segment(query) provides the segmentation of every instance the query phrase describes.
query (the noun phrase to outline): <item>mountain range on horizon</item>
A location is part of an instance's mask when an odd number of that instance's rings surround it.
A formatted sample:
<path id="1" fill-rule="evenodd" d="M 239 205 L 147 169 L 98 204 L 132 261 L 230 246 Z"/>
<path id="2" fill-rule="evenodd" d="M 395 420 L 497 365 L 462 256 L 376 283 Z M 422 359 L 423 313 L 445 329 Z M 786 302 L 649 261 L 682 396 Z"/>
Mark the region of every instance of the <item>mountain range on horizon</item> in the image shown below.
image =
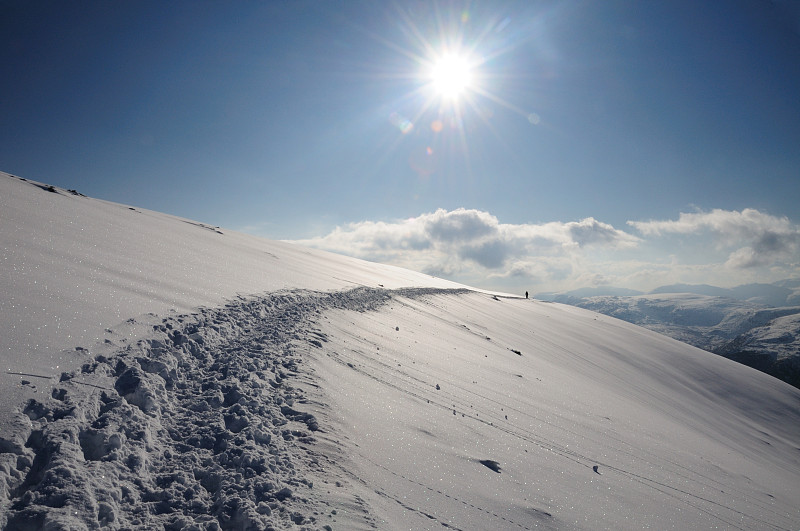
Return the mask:
<path id="1" fill-rule="evenodd" d="M 558 292 L 541 292 L 534 294 L 534 298 L 551 301 L 565 302 L 571 298 L 580 299 L 598 296 L 634 296 L 673 293 L 687 293 L 742 300 L 772 307 L 792 306 L 800 304 L 800 279 L 785 279 L 770 283 L 749 283 L 727 288 L 704 284 L 687 284 L 679 283 L 660 286 L 648 291 L 642 291 L 628 288 L 606 285 L 580 288 Z"/>

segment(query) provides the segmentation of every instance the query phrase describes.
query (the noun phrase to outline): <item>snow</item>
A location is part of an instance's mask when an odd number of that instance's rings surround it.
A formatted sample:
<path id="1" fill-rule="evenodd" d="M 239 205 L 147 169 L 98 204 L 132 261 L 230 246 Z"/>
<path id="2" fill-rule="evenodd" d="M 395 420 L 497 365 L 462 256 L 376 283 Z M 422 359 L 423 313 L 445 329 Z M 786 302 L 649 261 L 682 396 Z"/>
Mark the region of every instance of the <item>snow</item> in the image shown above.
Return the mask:
<path id="1" fill-rule="evenodd" d="M 9 176 L 0 176 L 2 358 L 0 448 L 0 529 L 630 529 L 649 528 L 798 529 L 800 521 L 800 391 L 759 372 L 631 324 L 579 308 L 470 289 L 426 275 L 256 238 L 161 214 L 96 200 Z"/>
<path id="2" fill-rule="evenodd" d="M 665 293 L 665 287 L 652 294 L 631 296 L 594 296 L 583 299 L 570 297 L 566 300 L 568 304 L 625 320 L 744 364 L 767 373 L 800 388 L 800 306 L 788 306 L 769 308 L 753 301 L 692 293 Z M 764 284 L 741 286 L 729 292 L 751 295 L 758 289 L 767 294 L 779 287 L 784 301 L 790 300 L 786 295 L 789 290 L 780 286 Z M 722 290 L 705 285 L 706 291 Z"/>
<path id="3" fill-rule="evenodd" d="M 361 285 L 459 287 L 454 283 L 417 273 L 236 233 L 154 212 L 84 197 L 67 191 L 0 173 L 0 248 L 1 256 L 0 283 L 4 289 L 0 310 L 4 332 L 0 338 L 0 356 L 6 373 L 24 373 L 29 381 L 48 380 L 86 356 L 75 348 L 95 348 L 108 341 L 115 345 L 150 328 L 155 317 L 188 312 L 203 306 L 217 306 L 239 294 L 254 294 L 288 289 L 335 290 Z M 0 385 L 0 401 L 7 404 L 15 395 Z M 0 414 L 0 428 L 8 419 Z"/>
<path id="4" fill-rule="evenodd" d="M 496 299 L 480 294 L 427 296 L 424 300 L 395 299 L 389 312 L 332 316 L 323 330 L 329 338 L 321 364 L 332 414 L 344 428 L 335 438 L 358 441 L 347 468 L 370 487 L 361 496 L 384 511 L 376 526 L 382 529 L 403 521 L 409 529 L 437 528 L 432 520 L 462 529 L 551 527 L 556 528 L 758 528 L 771 523 L 785 529 L 796 525 L 798 394 L 778 382 L 764 390 L 765 376 L 634 326 L 572 308 L 521 299 Z M 500 475 L 479 464 L 482 459 L 498 462 Z"/>

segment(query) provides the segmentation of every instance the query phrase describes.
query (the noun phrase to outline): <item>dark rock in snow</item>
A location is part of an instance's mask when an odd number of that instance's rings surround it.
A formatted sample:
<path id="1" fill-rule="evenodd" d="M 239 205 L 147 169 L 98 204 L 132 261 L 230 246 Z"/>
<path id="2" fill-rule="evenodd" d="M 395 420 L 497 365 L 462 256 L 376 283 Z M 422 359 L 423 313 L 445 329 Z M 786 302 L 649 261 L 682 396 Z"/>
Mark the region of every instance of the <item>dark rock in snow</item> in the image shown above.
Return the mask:
<path id="1" fill-rule="evenodd" d="M 494 471 L 494 472 L 501 473 L 501 468 L 498 462 L 493 460 L 479 460 L 479 463 Z"/>

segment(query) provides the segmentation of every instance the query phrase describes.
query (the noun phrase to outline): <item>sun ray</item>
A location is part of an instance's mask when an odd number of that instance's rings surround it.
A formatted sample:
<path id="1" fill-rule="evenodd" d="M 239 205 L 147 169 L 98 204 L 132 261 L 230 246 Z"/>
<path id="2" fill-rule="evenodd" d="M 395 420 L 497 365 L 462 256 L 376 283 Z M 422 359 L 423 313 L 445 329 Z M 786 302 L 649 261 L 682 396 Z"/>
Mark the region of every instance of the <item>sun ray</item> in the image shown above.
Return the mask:
<path id="1" fill-rule="evenodd" d="M 541 119 L 538 114 L 525 109 L 503 95 L 504 85 L 514 79 L 502 58 L 532 38 L 524 29 L 535 23 L 530 21 L 512 26 L 515 22 L 502 13 L 492 13 L 491 9 L 474 14 L 467 11 L 472 4 L 464 4 L 464 9 L 453 9 L 438 2 L 433 2 L 423 7 L 412 8 L 396 3 L 387 15 L 393 18 L 397 32 L 379 35 L 366 26 L 358 28 L 377 43 L 396 54 L 393 60 L 372 65 L 373 79 L 397 83 L 394 98 L 383 105 L 384 118 L 397 134 L 384 139 L 383 155 L 378 162 L 378 167 L 395 158 L 398 151 L 408 150 L 412 152 L 426 146 L 424 150 L 447 161 L 439 168 L 459 168 L 471 176 L 473 156 L 486 135 L 496 137 L 504 147 L 508 147 L 507 131 L 498 130 L 497 110 L 503 109 L 537 125 Z"/>

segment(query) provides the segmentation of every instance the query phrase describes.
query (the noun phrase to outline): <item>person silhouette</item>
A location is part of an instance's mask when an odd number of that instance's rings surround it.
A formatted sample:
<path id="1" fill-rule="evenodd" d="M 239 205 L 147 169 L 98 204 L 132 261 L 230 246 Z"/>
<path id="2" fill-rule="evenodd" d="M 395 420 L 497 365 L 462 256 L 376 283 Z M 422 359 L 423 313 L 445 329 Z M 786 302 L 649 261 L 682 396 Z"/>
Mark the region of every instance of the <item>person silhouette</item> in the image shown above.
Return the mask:
<path id="1" fill-rule="evenodd" d="M 528 291 L 526 291 L 525 294 L 525 298 L 528 299 Z"/>

